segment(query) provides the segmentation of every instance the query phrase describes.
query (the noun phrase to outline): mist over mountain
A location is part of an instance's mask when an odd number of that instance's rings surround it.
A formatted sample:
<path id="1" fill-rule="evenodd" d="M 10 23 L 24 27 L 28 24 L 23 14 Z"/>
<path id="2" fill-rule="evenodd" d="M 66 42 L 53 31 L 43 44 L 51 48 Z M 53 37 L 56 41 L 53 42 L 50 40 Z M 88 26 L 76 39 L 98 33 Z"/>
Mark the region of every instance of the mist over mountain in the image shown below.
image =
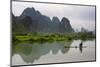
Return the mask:
<path id="1" fill-rule="evenodd" d="M 20 16 L 17 16 L 17 17 L 12 14 L 12 23 L 13 25 L 12 26 L 13 32 L 19 33 L 23 33 L 36 32 L 51 33 L 61 33 L 74 32 L 73 28 L 72 27 L 68 18 L 64 17 L 63 17 L 61 21 L 60 21 L 58 17 L 56 16 L 53 17 L 51 21 L 50 17 L 43 15 L 38 11 L 36 10 L 32 7 L 33 8 L 26 8 Z"/>

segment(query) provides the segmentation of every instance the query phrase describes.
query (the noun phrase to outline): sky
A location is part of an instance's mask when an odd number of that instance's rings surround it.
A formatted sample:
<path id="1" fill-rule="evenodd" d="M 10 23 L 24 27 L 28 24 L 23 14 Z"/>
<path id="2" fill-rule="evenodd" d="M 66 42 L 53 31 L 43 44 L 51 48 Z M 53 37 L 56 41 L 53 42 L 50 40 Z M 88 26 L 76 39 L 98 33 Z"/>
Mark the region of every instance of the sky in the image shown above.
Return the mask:
<path id="1" fill-rule="evenodd" d="M 28 2 L 12 2 L 12 11 L 15 16 L 20 16 L 24 10 L 25 9 L 29 7 L 31 8 L 34 7 L 36 11 L 37 10 L 41 12 L 41 14 L 51 17 L 50 18 L 51 20 L 53 16 L 57 16 L 60 20 L 64 17 L 68 18 L 70 21 L 70 25 L 71 23 L 72 28 L 74 28 L 74 30 L 80 30 L 82 27 L 90 31 L 96 30 L 95 29 L 95 7 L 93 6 L 84 6 L 74 5 L 70 5 L 56 4 L 52 4 L 42 3 L 38 3 L 30 2 L 32 3 Z"/>

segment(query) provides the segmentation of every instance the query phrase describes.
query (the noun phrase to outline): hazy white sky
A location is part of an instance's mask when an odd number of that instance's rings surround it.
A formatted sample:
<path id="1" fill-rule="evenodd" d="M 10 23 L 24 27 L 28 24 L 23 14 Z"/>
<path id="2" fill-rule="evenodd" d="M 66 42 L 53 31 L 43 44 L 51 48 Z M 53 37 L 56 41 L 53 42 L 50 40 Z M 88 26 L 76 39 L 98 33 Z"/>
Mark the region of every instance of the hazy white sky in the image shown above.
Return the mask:
<path id="1" fill-rule="evenodd" d="M 83 27 L 89 30 L 94 30 L 95 28 L 95 7 L 91 6 L 86 6 L 72 5 L 67 5 L 55 4 L 37 3 L 22 2 L 12 2 L 12 11 L 15 16 L 18 16 L 22 14 L 23 10 L 27 8 L 28 7 L 34 7 L 36 11 L 37 10 L 40 11 L 42 14 L 48 16 L 52 19 L 53 16 L 57 16 L 61 21 L 62 17 L 65 17 L 69 19 L 71 24 L 74 29 L 76 29 L 80 30 L 81 27 Z"/>

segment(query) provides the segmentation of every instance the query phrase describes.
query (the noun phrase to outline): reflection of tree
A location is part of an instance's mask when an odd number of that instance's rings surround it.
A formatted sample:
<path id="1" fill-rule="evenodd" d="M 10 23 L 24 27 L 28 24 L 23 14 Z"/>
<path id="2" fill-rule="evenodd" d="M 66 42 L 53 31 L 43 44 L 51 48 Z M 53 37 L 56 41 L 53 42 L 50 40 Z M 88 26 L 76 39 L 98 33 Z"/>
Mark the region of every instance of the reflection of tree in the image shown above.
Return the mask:
<path id="1" fill-rule="evenodd" d="M 51 50 L 53 54 L 57 54 L 60 49 L 62 53 L 67 53 L 69 51 L 71 43 L 73 42 L 71 41 L 68 42 L 55 42 L 51 44 L 50 43 L 38 44 L 39 43 L 29 44 L 25 45 L 21 44 L 16 45 L 14 49 L 14 53 L 15 53 L 19 54 L 26 63 L 33 63 L 35 59 L 36 60 L 40 58 L 40 57 L 50 52 Z M 64 48 L 64 46 L 68 46 L 68 48 Z"/>
<path id="2" fill-rule="evenodd" d="M 13 50 L 14 52 L 13 52 L 13 56 L 15 52 L 17 54 L 17 53 L 21 55 L 29 56 L 32 53 L 32 47 L 30 45 L 26 45 L 26 44 L 19 44 L 14 46 L 14 49 Z M 26 58 L 27 59 L 26 62 L 32 61 L 31 60 Z M 23 56 L 24 57 L 24 56 Z M 33 61 L 32 62 L 33 62 Z"/>

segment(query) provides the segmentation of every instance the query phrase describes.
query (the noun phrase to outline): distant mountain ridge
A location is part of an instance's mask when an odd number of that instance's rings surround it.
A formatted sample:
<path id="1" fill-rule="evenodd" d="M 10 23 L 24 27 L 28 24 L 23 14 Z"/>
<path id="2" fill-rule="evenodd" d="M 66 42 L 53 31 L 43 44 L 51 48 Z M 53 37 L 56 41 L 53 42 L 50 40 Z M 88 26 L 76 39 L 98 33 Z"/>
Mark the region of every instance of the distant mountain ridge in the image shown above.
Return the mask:
<path id="1" fill-rule="evenodd" d="M 12 22 L 13 26 L 12 24 L 13 30 L 14 32 L 21 33 L 37 32 L 52 33 L 61 33 L 74 32 L 74 31 L 71 25 L 69 20 L 67 18 L 63 17 L 61 21 L 59 20 L 57 16 L 54 16 L 51 21 L 50 17 L 43 15 L 38 11 L 36 10 L 32 7 L 33 8 L 26 8 L 21 15 L 17 17 L 12 14 Z"/>

